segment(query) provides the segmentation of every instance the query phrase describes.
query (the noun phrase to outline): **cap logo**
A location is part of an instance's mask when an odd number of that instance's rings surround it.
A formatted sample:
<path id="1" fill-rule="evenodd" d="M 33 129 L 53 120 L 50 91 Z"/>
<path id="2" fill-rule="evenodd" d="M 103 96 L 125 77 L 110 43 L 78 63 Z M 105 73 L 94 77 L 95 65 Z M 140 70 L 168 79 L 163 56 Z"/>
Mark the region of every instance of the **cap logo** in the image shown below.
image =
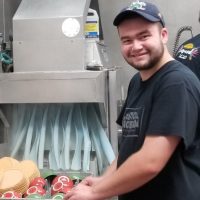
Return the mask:
<path id="1" fill-rule="evenodd" d="M 145 10 L 146 4 L 147 3 L 143 2 L 138 1 L 136 2 L 132 2 L 131 5 L 126 9 L 129 10 L 135 10 L 133 9 L 141 10 Z"/>
<path id="2" fill-rule="evenodd" d="M 163 14 L 159 13 L 156 15 L 161 19 L 162 19 L 162 15 Z"/>

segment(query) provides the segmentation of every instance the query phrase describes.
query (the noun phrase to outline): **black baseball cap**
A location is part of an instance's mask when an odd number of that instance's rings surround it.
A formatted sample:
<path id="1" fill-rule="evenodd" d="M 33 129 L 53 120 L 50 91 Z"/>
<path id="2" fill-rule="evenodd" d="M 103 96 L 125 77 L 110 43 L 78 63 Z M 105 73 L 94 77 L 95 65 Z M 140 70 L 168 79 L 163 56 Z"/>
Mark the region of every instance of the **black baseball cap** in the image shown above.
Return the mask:
<path id="1" fill-rule="evenodd" d="M 154 4 L 148 2 L 142 1 L 133 1 L 129 6 L 121 10 L 119 14 L 116 16 L 113 22 L 113 25 L 116 26 L 120 25 L 121 22 L 126 19 L 130 18 L 134 18 L 134 16 L 138 16 L 138 15 L 142 17 L 151 22 L 159 22 L 161 23 L 163 27 L 165 27 L 165 23 L 162 15 L 158 9 Z"/>

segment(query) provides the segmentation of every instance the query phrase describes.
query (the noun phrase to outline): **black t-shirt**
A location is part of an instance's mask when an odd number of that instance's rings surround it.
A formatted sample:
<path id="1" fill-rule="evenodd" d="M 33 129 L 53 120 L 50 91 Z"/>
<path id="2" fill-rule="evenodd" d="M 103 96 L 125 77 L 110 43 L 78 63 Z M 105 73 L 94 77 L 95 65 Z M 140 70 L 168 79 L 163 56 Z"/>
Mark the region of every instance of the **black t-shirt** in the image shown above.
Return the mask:
<path id="1" fill-rule="evenodd" d="M 119 196 L 119 200 L 200 200 L 200 120 L 200 82 L 192 71 L 177 61 L 170 61 L 157 72 L 152 77 L 146 81 L 141 81 L 139 74 L 136 74 L 132 79 L 129 86 L 127 98 L 121 113 L 116 122 L 122 126 L 122 140 L 120 146 L 118 161 L 118 167 L 132 154 L 138 151 L 142 146 L 146 135 L 161 135 L 165 136 L 172 135 L 182 138 L 180 143 L 164 169 L 152 180 L 135 191 Z"/>
<path id="2" fill-rule="evenodd" d="M 197 76 L 200 80 L 200 34 L 199 34 L 194 37 L 184 42 L 179 48 L 175 56 L 175 59 L 179 61 L 189 67 Z"/>

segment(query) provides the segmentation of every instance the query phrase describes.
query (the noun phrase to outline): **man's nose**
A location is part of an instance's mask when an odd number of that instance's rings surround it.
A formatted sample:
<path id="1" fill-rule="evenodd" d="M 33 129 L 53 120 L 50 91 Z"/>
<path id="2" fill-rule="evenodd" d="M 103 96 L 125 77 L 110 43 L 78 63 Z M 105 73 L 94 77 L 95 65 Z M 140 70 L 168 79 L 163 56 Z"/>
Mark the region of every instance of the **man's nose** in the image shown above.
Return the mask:
<path id="1" fill-rule="evenodd" d="M 131 51 L 136 51 L 142 49 L 142 43 L 139 41 L 135 40 L 134 42 L 133 40 L 131 47 Z"/>

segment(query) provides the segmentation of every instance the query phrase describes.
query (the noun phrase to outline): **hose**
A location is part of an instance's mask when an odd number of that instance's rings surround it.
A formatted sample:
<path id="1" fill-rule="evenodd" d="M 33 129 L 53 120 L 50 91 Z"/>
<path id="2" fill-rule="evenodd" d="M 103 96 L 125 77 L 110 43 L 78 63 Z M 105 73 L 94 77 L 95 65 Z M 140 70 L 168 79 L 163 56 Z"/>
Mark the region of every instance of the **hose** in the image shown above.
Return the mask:
<path id="1" fill-rule="evenodd" d="M 179 42 L 181 35 L 184 31 L 190 31 L 191 32 L 191 36 L 193 37 L 192 28 L 191 26 L 182 26 L 182 28 L 181 26 L 177 32 L 173 48 L 173 55 L 172 53 L 173 57 L 175 57 L 179 46 Z"/>
<path id="2" fill-rule="evenodd" d="M 13 63 L 13 59 L 6 53 L 4 52 L 0 52 L 0 59 L 2 63 L 9 65 Z"/>

